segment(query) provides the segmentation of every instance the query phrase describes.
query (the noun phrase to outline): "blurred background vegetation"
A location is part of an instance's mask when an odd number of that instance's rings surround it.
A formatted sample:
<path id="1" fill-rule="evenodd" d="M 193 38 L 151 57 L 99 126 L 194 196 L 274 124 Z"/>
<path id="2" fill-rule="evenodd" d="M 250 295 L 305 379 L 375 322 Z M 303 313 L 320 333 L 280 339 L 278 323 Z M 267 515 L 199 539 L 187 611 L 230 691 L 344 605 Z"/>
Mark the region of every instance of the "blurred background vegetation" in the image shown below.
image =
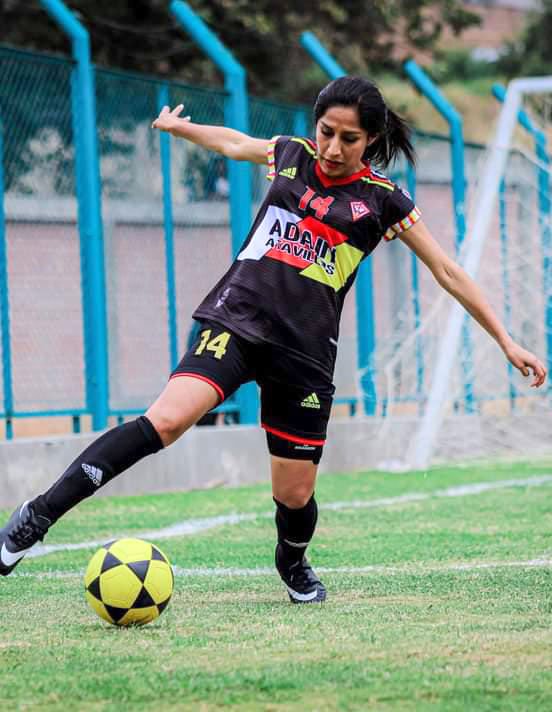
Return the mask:
<path id="1" fill-rule="evenodd" d="M 377 81 L 396 110 L 402 111 L 411 122 L 428 130 L 445 130 L 444 123 L 406 82 L 400 68 L 405 59 L 414 56 L 434 78 L 466 118 L 466 137 L 483 142 L 496 111 L 496 103 L 490 95 L 490 84 L 518 75 L 552 74 L 552 0 L 523 3 L 522 21 L 491 47 L 476 47 L 465 39 L 484 25 L 489 7 L 508 3 L 425 0 L 322 0 L 299 3 L 288 0 L 188 0 L 191 7 L 200 14 L 247 69 L 249 89 L 253 95 L 283 101 L 311 104 L 326 78 L 301 47 L 299 40 L 300 31 L 311 29 L 348 71 L 369 76 Z M 167 10 L 170 0 L 65 0 L 90 31 L 94 61 L 97 65 L 178 78 L 190 84 L 221 86 L 222 75 L 183 32 Z M 71 52 L 67 39 L 35 0 L 0 0 L 0 44 L 67 55 Z"/>

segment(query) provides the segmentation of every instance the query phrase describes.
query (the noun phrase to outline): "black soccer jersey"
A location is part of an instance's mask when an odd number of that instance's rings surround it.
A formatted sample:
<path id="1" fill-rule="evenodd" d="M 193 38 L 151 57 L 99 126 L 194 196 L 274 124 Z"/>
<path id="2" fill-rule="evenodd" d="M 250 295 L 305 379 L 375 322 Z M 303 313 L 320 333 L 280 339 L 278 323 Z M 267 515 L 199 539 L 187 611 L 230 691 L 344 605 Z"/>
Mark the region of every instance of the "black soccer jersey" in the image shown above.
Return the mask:
<path id="1" fill-rule="evenodd" d="M 253 342 L 268 342 L 300 354 L 333 378 L 340 318 L 345 296 L 354 280 L 360 262 L 372 252 L 382 238 L 392 239 L 418 221 L 420 213 L 408 195 L 383 175 L 368 166 L 348 178 L 332 179 L 321 171 L 316 155 L 316 145 L 308 139 L 282 136 L 273 138 L 268 149 L 269 177 L 272 183 L 239 254 L 227 272 L 210 292 L 194 313 L 194 318 L 214 320 Z"/>

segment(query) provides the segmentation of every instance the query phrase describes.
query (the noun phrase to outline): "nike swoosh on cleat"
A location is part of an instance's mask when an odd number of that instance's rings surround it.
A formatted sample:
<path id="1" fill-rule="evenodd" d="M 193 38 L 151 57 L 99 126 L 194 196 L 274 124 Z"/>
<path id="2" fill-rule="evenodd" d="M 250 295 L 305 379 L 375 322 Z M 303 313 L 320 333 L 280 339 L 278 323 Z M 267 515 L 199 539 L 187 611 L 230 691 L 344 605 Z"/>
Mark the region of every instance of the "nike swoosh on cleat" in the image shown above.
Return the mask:
<path id="1" fill-rule="evenodd" d="M 286 585 L 286 587 L 290 595 L 296 600 L 302 601 L 306 601 L 313 600 L 318 595 L 318 591 L 316 588 L 314 591 L 304 594 L 298 592 Z"/>
<path id="2" fill-rule="evenodd" d="M 9 551 L 4 543 L 0 552 L 0 559 L 2 563 L 6 566 L 12 566 L 20 560 L 32 547 L 14 553 Z"/>

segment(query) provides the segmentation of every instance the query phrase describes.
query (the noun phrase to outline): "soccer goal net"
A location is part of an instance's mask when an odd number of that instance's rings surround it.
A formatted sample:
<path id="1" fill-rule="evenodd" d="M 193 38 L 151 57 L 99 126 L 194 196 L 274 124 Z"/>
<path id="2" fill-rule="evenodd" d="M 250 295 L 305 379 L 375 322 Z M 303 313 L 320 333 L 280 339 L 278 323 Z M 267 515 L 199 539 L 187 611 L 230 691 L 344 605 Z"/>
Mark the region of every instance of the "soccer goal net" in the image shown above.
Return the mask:
<path id="1" fill-rule="evenodd" d="M 507 362 L 497 345 L 449 296 L 435 290 L 433 303 L 427 304 L 417 328 L 411 330 L 391 352 L 379 355 L 380 388 L 385 406 L 375 445 L 381 460 L 387 464 L 421 469 L 434 462 L 511 457 L 535 458 L 552 454 L 552 390 L 546 385 L 537 391 Z M 551 179 L 547 144 L 552 143 L 552 77 L 514 80 L 509 85 L 492 142 L 480 157 L 468 184 L 467 233 L 459 260 L 479 285 L 514 339 L 539 356 L 548 366 L 552 358 L 552 266 Z"/>

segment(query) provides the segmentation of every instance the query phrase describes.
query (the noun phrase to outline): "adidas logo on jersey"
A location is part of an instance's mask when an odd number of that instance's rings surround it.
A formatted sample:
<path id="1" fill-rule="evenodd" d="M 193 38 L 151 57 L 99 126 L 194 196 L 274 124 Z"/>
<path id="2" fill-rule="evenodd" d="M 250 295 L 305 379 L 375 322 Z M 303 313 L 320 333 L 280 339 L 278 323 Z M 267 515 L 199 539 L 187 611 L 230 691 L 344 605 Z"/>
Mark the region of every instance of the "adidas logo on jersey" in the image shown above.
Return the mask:
<path id="1" fill-rule="evenodd" d="M 98 488 L 101 485 L 103 476 L 103 471 L 99 468 L 85 463 L 82 464 L 82 468 L 85 473 Z"/>
<path id="2" fill-rule="evenodd" d="M 278 174 L 278 175 L 289 178 L 290 179 L 294 179 L 296 176 L 297 172 L 297 168 L 295 167 L 290 167 L 288 168 L 282 169 Z"/>
<path id="3" fill-rule="evenodd" d="M 317 409 L 320 409 L 320 403 L 316 393 L 313 393 L 306 398 L 301 402 L 301 407 Z"/>

